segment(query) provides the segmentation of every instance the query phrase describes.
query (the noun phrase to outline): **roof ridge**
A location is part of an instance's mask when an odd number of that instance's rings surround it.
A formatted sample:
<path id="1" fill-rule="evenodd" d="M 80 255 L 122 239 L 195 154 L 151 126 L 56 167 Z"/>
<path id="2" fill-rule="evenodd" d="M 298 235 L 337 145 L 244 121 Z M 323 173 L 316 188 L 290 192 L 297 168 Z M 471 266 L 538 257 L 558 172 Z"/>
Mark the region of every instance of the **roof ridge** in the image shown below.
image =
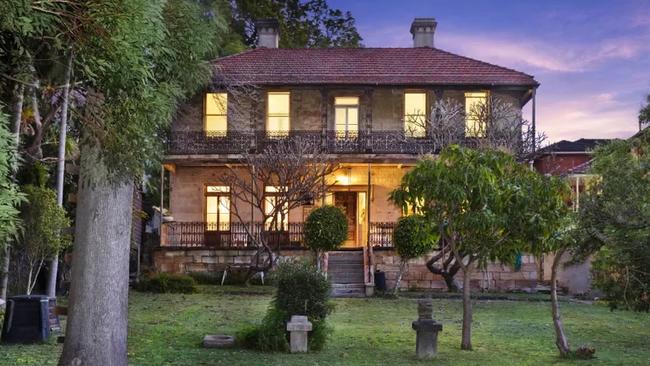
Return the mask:
<path id="1" fill-rule="evenodd" d="M 524 72 L 510 68 L 498 65 L 488 62 L 476 59 L 466 56 L 458 54 L 448 51 L 437 48 L 434 47 L 435 50 L 455 56 L 459 57 L 484 64 L 510 71 L 522 74 L 533 79 L 534 79 L 534 75 L 528 74 Z M 537 84 L 539 85 L 538 81 Z"/>

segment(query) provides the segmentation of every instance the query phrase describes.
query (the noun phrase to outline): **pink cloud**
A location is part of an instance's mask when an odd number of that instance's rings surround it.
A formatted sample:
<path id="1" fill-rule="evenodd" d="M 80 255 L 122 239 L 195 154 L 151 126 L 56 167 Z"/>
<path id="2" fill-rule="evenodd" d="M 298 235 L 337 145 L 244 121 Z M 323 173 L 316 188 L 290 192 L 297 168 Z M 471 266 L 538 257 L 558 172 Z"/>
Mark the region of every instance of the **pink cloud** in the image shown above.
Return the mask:
<path id="1" fill-rule="evenodd" d="M 543 71 L 558 72 L 579 72 L 588 70 L 610 60 L 635 58 L 650 49 L 650 37 L 642 35 L 631 38 L 612 38 L 593 44 L 580 45 L 566 44 L 529 39 L 521 40 L 495 36 L 480 36 L 455 33 L 438 35 L 438 44 L 441 48 L 451 50 L 471 57 L 512 67 L 535 68 Z"/>

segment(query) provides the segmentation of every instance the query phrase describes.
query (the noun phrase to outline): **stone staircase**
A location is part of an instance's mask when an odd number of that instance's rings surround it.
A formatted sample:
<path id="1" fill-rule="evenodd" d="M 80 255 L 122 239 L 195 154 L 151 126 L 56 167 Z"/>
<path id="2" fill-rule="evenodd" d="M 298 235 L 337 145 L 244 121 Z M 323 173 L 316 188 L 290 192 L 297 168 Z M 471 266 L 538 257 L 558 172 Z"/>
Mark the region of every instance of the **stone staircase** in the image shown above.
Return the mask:
<path id="1" fill-rule="evenodd" d="M 332 297 L 364 297 L 365 295 L 363 251 L 338 251 L 336 252 L 329 252 L 328 257 L 328 267 L 327 274 L 332 286 Z"/>

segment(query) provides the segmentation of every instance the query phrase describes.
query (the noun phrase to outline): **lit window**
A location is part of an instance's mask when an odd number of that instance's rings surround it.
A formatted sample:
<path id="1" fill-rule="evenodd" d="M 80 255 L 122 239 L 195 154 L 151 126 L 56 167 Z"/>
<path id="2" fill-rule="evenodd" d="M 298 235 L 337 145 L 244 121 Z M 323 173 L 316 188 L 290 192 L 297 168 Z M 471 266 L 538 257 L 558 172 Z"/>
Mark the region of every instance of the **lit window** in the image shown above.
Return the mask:
<path id="1" fill-rule="evenodd" d="M 269 92 L 267 95 L 267 119 L 266 128 L 268 136 L 286 136 L 290 128 L 290 92 Z"/>
<path id="2" fill-rule="evenodd" d="M 487 104 L 487 92 L 469 92 L 465 94 L 466 127 L 465 134 L 468 137 L 485 137 L 486 133 L 486 128 L 483 118 L 484 110 Z"/>
<path id="3" fill-rule="evenodd" d="M 338 135 L 347 137 L 351 135 L 356 136 L 358 132 L 358 128 L 359 120 L 358 116 L 359 108 L 359 97 L 335 97 L 335 128 Z"/>
<path id="4" fill-rule="evenodd" d="M 230 186 L 206 186 L 206 226 L 208 231 L 226 231 L 230 230 Z"/>
<path id="5" fill-rule="evenodd" d="M 266 230 L 283 231 L 288 231 L 288 202 L 284 202 L 281 209 L 275 209 L 280 199 L 280 195 L 287 187 L 267 186 L 265 188 L 265 215 L 273 215 L 268 217 L 265 226 Z M 275 223 L 272 221 L 275 216 Z"/>
<path id="6" fill-rule="evenodd" d="M 204 127 L 207 134 L 225 134 L 227 130 L 227 107 L 228 97 L 227 93 L 207 93 L 205 96 L 205 116 Z"/>
<path id="7" fill-rule="evenodd" d="M 415 93 L 409 92 L 404 94 L 404 126 L 406 135 L 410 137 L 426 137 L 426 93 Z"/>

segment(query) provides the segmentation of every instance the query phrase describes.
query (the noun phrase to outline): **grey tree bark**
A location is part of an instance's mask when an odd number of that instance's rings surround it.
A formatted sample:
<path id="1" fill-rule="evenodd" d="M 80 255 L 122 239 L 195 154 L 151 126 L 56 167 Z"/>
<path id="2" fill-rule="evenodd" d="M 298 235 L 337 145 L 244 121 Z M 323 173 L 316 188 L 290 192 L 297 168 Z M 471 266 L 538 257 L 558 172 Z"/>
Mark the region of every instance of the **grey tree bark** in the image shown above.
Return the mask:
<path id="1" fill-rule="evenodd" d="M 393 291 L 393 295 L 397 295 L 401 281 L 402 278 L 404 273 L 405 272 L 408 265 L 408 260 L 401 260 L 398 275 L 396 279 L 396 282 Z"/>
<path id="2" fill-rule="evenodd" d="M 15 135 L 16 145 L 17 149 L 20 141 L 20 128 L 24 99 L 24 84 L 19 84 L 16 88 L 15 95 L 16 99 L 14 105 L 12 125 L 12 131 Z M 5 243 L 2 260 L 2 264 L 0 268 L 0 298 L 5 301 L 7 296 L 9 270 L 11 255 L 11 242 Z"/>
<path id="3" fill-rule="evenodd" d="M 58 149 L 57 172 L 56 181 L 57 203 L 62 208 L 63 204 L 64 172 L 65 168 L 65 152 L 67 133 L 67 126 L 69 99 L 70 84 L 71 78 L 73 55 L 71 50 L 68 56 L 64 79 L 63 98 L 62 107 L 61 105 L 59 144 Z M 59 258 L 57 252 L 51 260 L 49 269 L 46 294 L 51 298 L 56 298 L 56 289 L 58 269 Z"/>
<path id="4" fill-rule="evenodd" d="M 471 295 L 470 280 L 471 282 L 471 266 L 467 265 L 463 272 L 463 314 L 462 333 L 461 350 L 472 350 L 471 337 L 472 312 Z"/>
<path id="5" fill-rule="evenodd" d="M 550 292 L 553 322 L 556 335 L 556 345 L 562 357 L 568 356 L 570 352 L 570 349 L 567 338 L 564 332 L 562 320 L 560 315 L 557 291 L 557 276 L 558 268 L 561 262 L 561 259 L 566 250 L 559 250 L 556 254 L 552 264 L 551 273 L 551 288 Z"/>
<path id="6" fill-rule="evenodd" d="M 98 157 L 101 149 L 86 143 L 82 147 L 81 170 L 78 196 L 77 217 L 73 255 L 72 273 L 69 308 L 63 352 L 58 365 L 72 366 L 87 365 L 126 366 L 128 362 L 127 357 L 128 273 L 133 191 L 133 183 L 128 181 L 116 181 L 107 171 L 105 166 Z"/>

